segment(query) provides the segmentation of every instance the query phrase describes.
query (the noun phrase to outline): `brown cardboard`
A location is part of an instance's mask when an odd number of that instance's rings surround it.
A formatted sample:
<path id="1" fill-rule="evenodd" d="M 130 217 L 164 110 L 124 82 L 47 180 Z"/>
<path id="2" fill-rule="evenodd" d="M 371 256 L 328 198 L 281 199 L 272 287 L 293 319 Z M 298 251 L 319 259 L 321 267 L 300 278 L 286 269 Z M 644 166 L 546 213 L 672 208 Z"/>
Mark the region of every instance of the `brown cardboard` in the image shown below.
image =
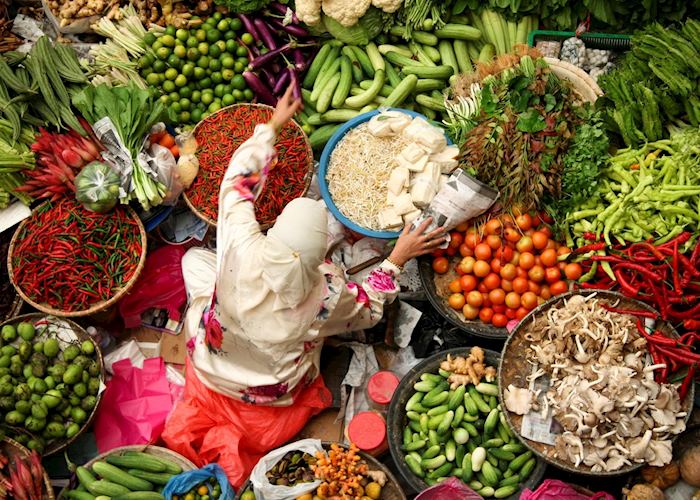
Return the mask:
<path id="1" fill-rule="evenodd" d="M 328 409 L 311 418 L 304 428 L 300 432 L 295 439 L 302 439 L 309 438 L 320 439 L 324 441 L 342 442 L 343 438 L 343 425 L 342 421 L 336 422 L 338 412 L 334 409 Z"/>
<path id="2" fill-rule="evenodd" d="M 186 345 L 185 334 L 181 332 L 179 335 L 166 334 L 161 335 L 161 355 L 163 358 L 165 363 L 171 363 L 181 365 L 185 364 L 186 356 Z"/>

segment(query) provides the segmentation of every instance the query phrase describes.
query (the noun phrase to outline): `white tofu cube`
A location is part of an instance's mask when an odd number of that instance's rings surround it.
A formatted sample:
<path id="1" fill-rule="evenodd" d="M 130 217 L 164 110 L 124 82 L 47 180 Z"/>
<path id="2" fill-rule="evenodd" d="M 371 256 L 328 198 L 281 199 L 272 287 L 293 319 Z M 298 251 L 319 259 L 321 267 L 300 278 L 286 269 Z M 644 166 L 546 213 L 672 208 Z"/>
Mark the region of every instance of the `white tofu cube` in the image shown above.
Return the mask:
<path id="1" fill-rule="evenodd" d="M 412 201 L 412 197 L 409 193 L 405 193 L 398 196 L 394 199 L 393 207 L 395 211 L 398 215 L 403 215 L 416 209 Z"/>
<path id="2" fill-rule="evenodd" d="M 403 218 L 404 224 L 408 224 L 414 221 L 421 214 L 421 210 L 417 209 L 403 215 Z"/>
<path id="3" fill-rule="evenodd" d="M 438 185 L 427 177 L 418 176 L 413 183 L 410 190 L 411 197 L 413 202 L 417 207 L 424 208 L 431 202 L 437 192 Z"/>
<path id="4" fill-rule="evenodd" d="M 393 130 L 388 120 L 381 120 L 382 114 L 378 114 L 371 118 L 368 124 L 368 131 L 376 137 L 389 137 L 397 135 Z"/>
<path id="5" fill-rule="evenodd" d="M 397 214 L 395 210 L 391 207 L 387 207 L 380 212 L 378 217 L 380 226 L 384 229 L 394 229 L 399 228 L 403 226 L 403 220 L 401 216 Z"/>
<path id="6" fill-rule="evenodd" d="M 430 154 L 430 160 L 440 166 L 442 174 L 450 174 L 458 166 L 458 162 L 457 158 L 459 154 L 459 148 L 456 146 L 448 146 L 440 151 L 431 155 Z"/>
<path id="7" fill-rule="evenodd" d="M 402 150 L 401 155 L 406 161 L 413 163 L 417 162 L 418 160 L 427 155 L 427 153 L 422 147 L 415 143 L 411 143 Z"/>
<path id="8" fill-rule="evenodd" d="M 407 168 L 410 172 L 417 173 L 422 172 L 425 168 L 428 162 L 429 158 L 425 153 L 424 155 L 414 162 L 409 161 L 404 156 L 399 156 L 399 162 L 401 166 Z"/>
<path id="9" fill-rule="evenodd" d="M 402 192 L 409 186 L 410 176 L 410 172 L 406 167 L 400 166 L 393 169 L 390 175 L 388 183 L 388 190 L 392 193 L 397 196 Z"/>

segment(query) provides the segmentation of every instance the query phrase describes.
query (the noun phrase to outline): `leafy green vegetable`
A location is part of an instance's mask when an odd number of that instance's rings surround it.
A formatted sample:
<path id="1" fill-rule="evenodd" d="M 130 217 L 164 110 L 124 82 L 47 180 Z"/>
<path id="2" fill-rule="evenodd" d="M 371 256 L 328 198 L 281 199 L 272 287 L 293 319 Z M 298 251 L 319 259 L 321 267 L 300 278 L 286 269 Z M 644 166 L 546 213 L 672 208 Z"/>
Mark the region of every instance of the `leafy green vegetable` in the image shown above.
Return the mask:
<path id="1" fill-rule="evenodd" d="M 257 11 L 267 6 L 271 0 L 215 0 L 216 5 L 225 5 L 231 13 L 248 14 Z"/>

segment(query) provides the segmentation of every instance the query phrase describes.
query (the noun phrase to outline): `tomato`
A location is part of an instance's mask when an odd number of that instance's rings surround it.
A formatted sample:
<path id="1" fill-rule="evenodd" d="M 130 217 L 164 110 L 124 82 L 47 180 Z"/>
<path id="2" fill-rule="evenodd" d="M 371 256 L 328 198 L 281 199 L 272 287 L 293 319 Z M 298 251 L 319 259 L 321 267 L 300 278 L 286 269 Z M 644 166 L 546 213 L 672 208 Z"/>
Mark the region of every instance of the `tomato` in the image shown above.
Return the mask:
<path id="1" fill-rule="evenodd" d="M 529 214 L 524 213 L 516 217 L 515 222 L 518 227 L 523 231 L 526 231 L 532 228 L 532 219 Z"/>
<path id="2" fill-rule="evenodd" d="M 552 249 L 546 249 L 541 253 L 540 257 L 542 264 L 546 267 L 551 267 L 557 265 L 557 252 Z"/>
<path id="3" fill-rule="evenodd" d="M 464 222 L 464 223 L 458 225 L 455 229 L 457 231 L 464 233 L 469 229 L 469 224 L 468 222 Z"/>
<path id="4" fill-rule="evenodd" d="M 509 292 L 505 297 L 505 303 L 508 308 L 516 309 L 520 307 L 521 301 L 520 294 L 513 292 Z"/>
<path id="5" fill-rule="evenodd" d="M 497 258 L 496 258 L 491 261 L 491 268 L 493 272 L 498 274 L 500 272 L 501 266 L 501 260 Z"/>
<path id="6" fill-rule="evenodd" d="M 503 235 L 504 235 L 505 240 L 509 242 L 516 243 L 521 237 L 521 236 L 520 232 L 516 229 L 511 227 L 507 227 L 504 231 Z"/>
<path id="7" fill-rule="evenodd" d="M 547 235 L 541 231 L 535 231 L 532 236 L 532 241 L 535 248 L 539 250 L 545 249 L 549 241 L 549 239 Z"/>
<path id="8" fill-rule="evenodd" d="M 492 218 L 484 225 L 484 230 L 487 235 L 499 235 L 502 230 L 502 224 L 500 220 L 496 218 Z"/>
<path id="9" fill-rule="evenodd" d="M 492 309 L 490 308 L 482 308 L 479 313 L 479 319 L 483 322 L 488 324 L 491 323 L 494 313 Z"/>
<path id="10" fill-rule="evenodd" d="M 566 282 L 562 280 L 560 280 L 550 285 L 550 290 L 553 296 L 554 295 L 558 295 L 564 293 L 568 291 L 568 286 Z"/>
<path id="11" fill-rule="evenodd" d="M 493 290 L 499 287 L 501 280 L 498 274 L 492 272 L 487 275 L 483 280 L 484 283 L 489 290 Z"/>
<path id="12" fill-rule="evenodd" d="M 558 262 L 557 266 L 562 272 L 564 271 L 567 264 L 566 262 L 562 261 L 560 262 Z"/>
<path id="13" fill-rule="evenodd" d="M 516 277 L 523 278 L 527 279 L 528 277 L 527 270 L 524 269 L 520 267 L 517 267 L 516 270 Z"/>
<path id="14" fill-rule="evenodd" d="M 462 257 L 473 256 L 473 250 L 468 247 L 465 243 L 462 243 L 459 247 L 459 252 Z"/>
<path id="15" fill-rule="evenodd" d="M 505 313 L 506 317 L 510 320 L 516 319 L 516 311 L 517 310 L 508 308 Z"/>
<path id="16" fill-rule="evenodd" d="M 474 232 L 468 232 L 464 238 L 464 242 L 469 248 L 473 250 L 480 242 L 480 238 L 479 235 Z"/>
<path id="17" fill-rule="evenodd" d="M 492 249 L 488 244 L 484 243 L 479 243 L 474 250 L 474 254 L 477 259 L 482 260 L 489 260 L 492 255 Z"/>
<path id="18" fill-rule="evenodd" d="M 516 277 L 517 269 L 512 263 L 506 263 L 508 264 L 502 265 L 499 273 L 502 278 L 508 280 L 512 280 Z"/>
<path id="19" fill-rule="evenodd" d="M 463 294 L 459 293 L 452 293 L 448 299 L 448 303 L 453 309 L 457 310 L 461 310 L 464 306 L 466 302 Z"/>
<path id="20" fill-rule="evenodd" d="M 536 295 L 539 295 L 541 291 L 542 286 L 533 281 L 528 281 L 528 290 Z"/>
<path id="21" fill-rule="evenodd" d="M 548 238 L 551 238 L 553 233 L 552 232 L 551 228 L 548 226 L 543 226 L 538 230 L 544 233 Z"/>
<path id="22" fill-rule="evenodd" d="M 500 248 L 502 244 L 501 238 L 497 235 L 488 235 L 486 238 L 486 243 L 492 250 L 496 250 Z"/>
<path id="23" fill-rule="evenodd" d="M 460 287 L 463 292 L 469 292 L 476 289 L 478 283 L 476 278 L 472 275 L 465 275 L 460 278 Z"/>
<path id="24" fill-rule="evenodd" d="M 430 254 L 435 258 L 444 256 L 446 252 L 445 249 L 436 249 Z"/>
<path id="25" fill-rule="evenodd" d="M 504 304 L 505 300 L 506 294 L 503 290 L 499 288 L 495 288 L 489 292 L 489 299 L 493 305 L 500 305 Z"/>
<path id="26" fill-rule="evenodd" d="M 528 270 L 532 268 L 535 264 L 535 258 L 533 254 L 529 252 L 525 252 L 520 254 L 519 261 L 519 266 L 523 269 Z"/>
<path id="27" fill-rule="evenodd" d="M 557 255 L 559 256 L 566 255 L 571 253 L 571 249 L 565 246 L 560 246 L 557 250 Z"/>
<path id="28" fill-rule="evenodd" d="M 478 284 L 477 289 L 480 292 L 486 296 L 489 290 L 483 282 L 483 281 Z"/>
<path id="29" fill-rule="evenodd" d="M 517 293 L 522 294 L 528 291 L 528 280 L 525 278 L 519 277 L 515 279 L 512 282 L 513 291 Z"/>
<path id="30" fill-rule="evenodd" d="M 550 289 L 548 285 L 543 285 L 540 292 L 540 297 L 545 298 L 543 299 L 548 300 L 552 295 Z"/>
<path id="31" fill-rule="evenodd" d="M 447 258 L 443 257 L 436 257 L 432 263 L 432 267 L 435 272 L 439 274 L 444 274 L 448 271 L 449 267 L 449 262 Z"/>
<path id="32" fill-rule="evenodd" d="M 482 260 L 478 260 L 474 263 L 473 270 L 473 274 L 478 277 L 482 278 L 486 276 L 491 272 L 491 268 L 488 262 Z"/>
<path id="33" fill-rule="evenodd" d="M 558 245 L 556 241 L 549 239 L 545 248 L 548 249 L 555 249 L 555 251 L 558 247 Z"/>
<path id="34" fill-rule="evenodd" d="M 529 236 L 522 236 L 516 244 L 516 249 L 520 252 L 531 252 L 534 246 L 533 243 L 533 239 Z"/>
<path id="35" fill-rule="evenodd" d="M 453 293 L 459 293 L 463 291 L 461 284 L 460 279 L 456 279 L 452 281 L 451 281 L 448 287 L 449 290 Z"/>
<path id="36" fill-rule="evenodd" d="M 471 320 L 473 320 L 477 318 L 479 314 L 479 309 L 476 307 L 474 307 L 467 303 L 463 306 L 462 312 L 466 319 Z"/>
<path id="37" fill-rule="evenodd" d="M 532 214 L 531 212 L 530 217 L 531 215 L 532 226 L 533 228 L 537 228 L 541 223 L 542 225 L 542 221 L 538 213 L 537 213 Z"/>
<path id="38" fill-rule="evenodd" d="M 581 276 L 583 271 L 581 265 L 577 263 L 568 263 L 564 269 L 564 273 L 567 279 L 572 280 L 578 280 Z"/>
<path id="39" fill-rule="evenodd" d="M 501 287 L 504 291 L 509 292 L 513 291 L 513 286 L 512 281 L 504 279 L 502 279 L 501 282 Z"/>
<path id="40" fill-rule="evenodd" d="M 545 278 L 547 282 L 551 284 L 561 279 L 561 272 L 559 268 L 557 267 L 547 267 L 545 273 Z"/>
<path id="41" fill-rule="evenodd" d="M 489 308 L 493 305 L 488 297 L 488 293 L 482 293 L 483 305 L 481 306 L 485 307 L 489 307 Z"/>
<path id="42" fill-rule="evenodd" d="M 494 314 L 499 314 L 504 315 L 507 308 L 505 308 L 507 307 L 503 304 L 499 305 L 494 305 L 491 307 L 493 310 Z"/>
<path id="43" fill-rule="evenodd" d="M 465 273 L 460 269 L 458 265 L 456 266 L 455 267 L 455 271 L 458 276 L 463 276 L 467 273 Z"/>
<path id="44" fill-rule="evenodd" d="M 458 268 L 465 274 L 471 274 L 473 271 L 474 265 L 476 261 L 473 257 L 467 256 L 462 259 L 458 265 Z"/>
<path id="45" fill-rule="evenodd" d="M 514 250 L 512 259 L 509 262 L 516 266 L 518 266 L 519 262 L 520 252 Z"/>
<path id="46" fill-rule="evenodd" d="M 501 223 L 502 221 L 503 226 L 512 226 L 514 225 L 514 221 L 513 217 L 509 214 L 505 214 L 500 217 Z"/>
<path id="47" fill-rule="evenodd" d="M 506 326 L 508 322 L 508 319 L 506 315 L 501 313 L 497 313 L 493 315 L 492 320 L 492 324 L 497 327 L 501 327 L 501 328 Z"/>
<path id="48" fill-rule="evenodd" d="M 457 254 L 457 248 L 448 247 L 446 250 L 446 255 L 449 256 L 453 256 Z"/>
<path id="49" fill-rule="evenodd" d="M 500 257 L 502 262 L 510 262 L 513 258 L 513 256 L 514 252 L 512 248 L 508 246 L 504 246 L 500 248 L 501 252 L 499 259 Z"/>
<path id="50" fill-rule="evenodd" d="M 520 298 L 522 307 L 528 310 L 534 309 L 537 305 L 537 296 L 532 292 L 528 291 L 523 293 Z"/>
<path id="51" fill-rule="evenodd" d="M 545 223 L 550 224 L 554 223 L 554 219 L 545 211 L 540 211 L 539 215 L 540 217 Z"/>
<path id="52" fill-rule="evenodd" d="M 452 231 L 450 234 L 450 238 L 449 247 L 459 249 L 460 245 L 464 242 L 464 236 L 460 233 L 456 231 Z"/>
<path id="53" fill-rule="evenodd" d="M 545 279 L 545 269 L 540 265 L 534 265 L 528 272 L 528 278 L 534 282 L 539 283 Z"/>
<path id="54" fill-rule="evenodd" d="M 527 315 L 529 311 L 524 307 L 520 306 L 516 311 L 516 318 L 517 320 L 521 320 Z"/>
<path id="55" fill-rule="evenodd" d="M 470 291 L 466 297 L 466 302 L 471 306 L 477 308 L 481 306 L 484 302 L 483 297 L 481 293 L 477 291 Z"/>

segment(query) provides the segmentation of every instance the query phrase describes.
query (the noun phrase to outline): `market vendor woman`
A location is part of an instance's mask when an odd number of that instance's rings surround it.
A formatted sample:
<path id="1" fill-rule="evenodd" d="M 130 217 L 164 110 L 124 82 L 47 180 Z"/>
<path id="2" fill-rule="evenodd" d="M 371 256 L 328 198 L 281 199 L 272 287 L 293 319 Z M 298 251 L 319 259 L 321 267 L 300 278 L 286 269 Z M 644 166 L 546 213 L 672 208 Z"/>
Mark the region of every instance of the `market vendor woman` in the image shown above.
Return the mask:
<path id="1" fill-rule="evenodd" d="M 220 190 L 216 253 L 201 248 L 191 249 L 183 258 L 182 265 L 189 303 L 185 326 L 190 353 L 184 399 L 177 404 L 162 436 L 169 447 L 201 465 L 217 461 L 226 471 L 234 487 L 242 485 L 260 456 L 292 439 L 311 417 L 330 405 L 332 397 L 320 374 L 320 355 L 324 337 L 371 327 L 382 318 L 384 305 L 395 298 L 399 290 L 397 278 L 406 261 L 432 251 L 445 240 L 440 230 L 425 234 L 425 224 L 412 231 L 405 227 L 389 257 L 360 284 L 347 282 L 341 269 L 325 260 L 327 251 L 327 212 L 322 202 L 300 197 L 290 202 L 265 236 L 255 219 L 252 191 L 260 173 L 274 164 L 276 132 L 301 108 L 301 101 L 291 99 L 291 87 L 279 102 L 269 123 L 258 125 L 252 137 L 236 150 Z"/>

